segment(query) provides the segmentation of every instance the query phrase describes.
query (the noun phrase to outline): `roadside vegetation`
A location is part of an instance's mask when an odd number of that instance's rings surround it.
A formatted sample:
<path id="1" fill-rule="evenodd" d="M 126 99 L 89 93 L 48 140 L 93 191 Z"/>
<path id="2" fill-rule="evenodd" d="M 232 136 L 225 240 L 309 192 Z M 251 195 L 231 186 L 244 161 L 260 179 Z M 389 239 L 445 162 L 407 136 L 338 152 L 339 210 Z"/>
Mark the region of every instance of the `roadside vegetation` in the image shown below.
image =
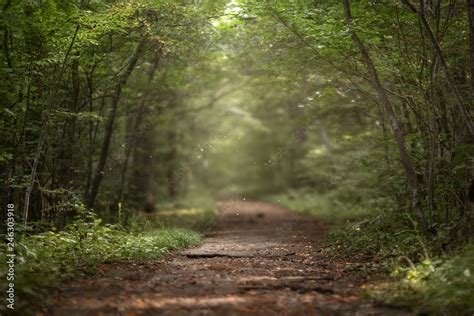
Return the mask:
<path id="1" fill-rule="evenodd" d="M 455 314 L 468 315 L 474 311 L 474 279 L 472 275 L 474 263 L 474 253 L 472 245 L 460 245 L 454 248 L 442 243 L 445 236 L 441 235 L 436 238 L 429 239 L 417 230 L 416 222 L 411 216 L 399 212 L 395 202 L 381 196 L 371 199 L 366 195 L 364 199 L 343 200 L 345 189 L 339 186 L 336 190 L 323 194 L 312 193 L 302 190 L 266 196 L 266 200 L 286 207 L 294 211 L 313 216 L 330 224 L 329 234 L 324 244 L 324 252 L 334 257 L 364 262 L 368 260 L 370 267 L 364 269 L 365 273 L 376 273 L 375 276 L 387 275 L 382 282 L 373 281 L 372 285 L 365 289 L 367 298 L 381 304 L 395 307 L 411 309 L 417 313 L 439 315 L 451 315 Z"/>
<path id="2" fill-rule="evenodd" d="M 439 315 L 470 314 L 474 309 L 474 280 L 472 276 L 474 263 L 474 253 L 472 245 L 462 245 L 457 248 L 443 248 L 439 243 L 439 239 L 431 240 L 426 238 L 417 230 L 415 221 L 408 216 L 397 212 L 397 208 L 387 209 L 364 205 L 355 206 L 354 200 L 346 205 L 336 201 L 337 192 L 323 196 L 301 192 L 291 192 L 283 194 L 267 196 L 266 200 L 283 206 L 295 211 L 313 216 L 330 224 L 329 234 L 324 243 L 323 251 L 329 255 L 339 258 L 364 262 L 368 260 L 370 267 L 364 269 L 365 273 L 376 273 L 375 276 L 387 275 L 382 282 L 374 281 L 371 286 L 365 289 L 367 298 L 383 305 L 411 309 L 417 313 Z"/>
<path id="3" fill-rule="evenodd" d="M 94 213 L 83 209 L 78 211 L 76 218 L 62 230 L 46 229 L 42 232 L 22 232 L 21 237 L 16 241 L 15 273 L 16 277 L 15 290 L 17 303 L 16 310 L 22 313 L 30 313 L 48 304 L 48 299 L 63 282 L 79 278 L 93 276 L 100 264 L 108 263 L 131 262 L 158 259 L 173 251 L 197 245 L 201 242 L 204 230 L 212 226 L 215 216 L 215 210 L 206 204 L 205 208 L 182 209 L 174 209 L 170 212 L 174 213 L 173 221 L 169 221 L 170 213 L 138 214 L 133 218 L 127 227 L 123 226 L 118 220 L 116 224 L 106 224 Z M 6 276 L 6 266 L 2 263 L 0 272 Z"/>

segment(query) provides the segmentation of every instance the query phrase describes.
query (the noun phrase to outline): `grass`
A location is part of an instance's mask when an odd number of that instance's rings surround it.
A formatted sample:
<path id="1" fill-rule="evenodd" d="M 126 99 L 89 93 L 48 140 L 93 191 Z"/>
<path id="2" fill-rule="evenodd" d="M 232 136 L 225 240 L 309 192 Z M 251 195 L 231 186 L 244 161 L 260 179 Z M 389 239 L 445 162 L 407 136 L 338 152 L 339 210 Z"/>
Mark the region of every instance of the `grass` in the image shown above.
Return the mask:
<path id="1" fill-rule="evenodd" d="M 176 228 L 185 228 L 201 232 L 204 232 L 215 224 L 217 214 L 215 209 L 211 208 L 169 208 L 167 209 L 163 209 L 151 214 L 143 214 L 135 218 L 132 227 L 143 227 L 148 230 L 151 229 Z"/>
<path id="2" fill-rule="evenodd" d="M 16 253 L 15 276 L 16 311 L 22 315 L 29 314 L 41 304 L 51 291 L 58 287 L 66 280 L 93 274 L 99 264 L 135 260 L 147 260 L 161 258 L 169 252 L 200 244 L 202 238 L 201 231 L 210 226 L 215 218 L 215 212 L 210 206 L 206 208 L 176 209 L 164 211 L 151 215 L 137 215 L 128 229 L 124 229 L 121 225 L 115 225 L 105 224 L 91 212 L 82 212 L 80 216 L 63 231 L 49 231 L 28 236 L 26 235 L 18 236 L 15 248 Z M 0 274 L 5 275 L 7 267 L 4 260 L 0 266 Z M 3 283 L 7 279 L 2 277 L 2 288 L 6 288 Z M 0 311 L 5 308 L 5 304 L 1 304 Z M 4 243 L 0 247 L 5 247 Z"/>
<path id="3" fill-rule="evenodd" d="M 351 206 L 334 197 L 331 193 L 325 194 L 317 194 L 309 192 L 291 190 L 288 192 L 264 197 L 267 201 L 279 204 L 293 211 L 304 213 L 331 223 L 339 223 L 362 218 L 368 215 L 367 209 L 359 206 Z"/>
<path id="4" fill-rule="evenodd" d="M 200 194 L 191 194 L 184 198 L 178 200 L 162 201 L 156 205 L 157 212 L 149 214 L 135 214 L 131 222 L 132 229 L 148 229 L 179 228 L 186 228 L 200 232 L 204 232 L 214 225 L 217 217 L 217 211 L 214 199 L 204 192 Z"/>

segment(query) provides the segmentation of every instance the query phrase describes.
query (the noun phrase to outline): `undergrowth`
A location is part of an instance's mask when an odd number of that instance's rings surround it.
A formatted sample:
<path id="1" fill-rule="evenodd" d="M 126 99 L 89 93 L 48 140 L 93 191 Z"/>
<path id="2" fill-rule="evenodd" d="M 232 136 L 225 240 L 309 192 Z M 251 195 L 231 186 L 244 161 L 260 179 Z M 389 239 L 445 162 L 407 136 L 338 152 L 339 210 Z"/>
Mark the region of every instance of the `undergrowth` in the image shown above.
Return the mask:
<path id="1" fill-rule="evenodd" d="M 201 241 L 201 234 L 187 228 L 171 227 L 152 228 L 143 230 L 133 229 L 125 229 L 119 225 L 102 224 L 101 220 L 92 212 L 83 211 L 77 219 L 63 230 L 58 232 L 52 231 L 31 235 L 23 234 L 17 238 L 15 249 L 15 280 L 16 312 L 27 313 L 40 306 L 32 307 L 30 302 L 41 302 L 52 289 L 57 288 L 64 280 L 75 278 L 94 273 L 99 264 L 131 260 L 157 259 L 171 251 L 195 245 Z M 1 265 L 1 274 L 5 275 L 7 267 L 4 261 Z M 2 278 L 3 283 L 7 278 Z M 6 305 L 2 304 L 2 309 Z"/>
<path id="2" fill-rule="evenodd" d="M 416 312 L 422 314 L 447 315 L 471 315 L 474 311 L 474 246 L 470 244 L 461 249 L 442 250 L 441 246 L 445 231 L 439 228 L 437 237 L 428 240 L 420 234 L 415 221 L 410 215 L 397 209 L 396 204 L 386 199 L 365 200 L 364 204 L 348 203 L 340 203 L 335 199 L 337 192 L 319 195 L 306 192 L 291 191 L 284 194 L 269 196 L 267 200 L 280 204 L 292 210 L 308 214 L 332 224 L 326 242 L 325 253 L 337 257 L 371 259 L 371 267 L 375 266 L 375 270 L 391 276 L 390 281 L 370 287 L 367 291 L 369 297 L 383 304 L 412 308 Z"/>
<path id="3" fill-rule="evenodd" d="M 200 232 L 204 232 L 214 225 L 217 217 L 217 214 L 215 206 L 207 206 L 193 207 L 181 204 L 173 204 L 162 204 L 156 212 L 149 214 L 141 214 L 134 217 L 130 226 L 132 230 L 143 229 L 143 228 L 148 230 L 152 229 L 175 228 L 186 228 Z"/>
<path id="4" fill-rule="evenodd" d="M 416 265 L 408 260 L 408 265 L 399 265 L 391 274 L 397 278 L 397 281 L 374 286 L 368 290 L 368 294 L 373 298 L 386 304 L 406 306 L 412 307 L 419 314 L 442 315 L 472 315 L 474 311 L 474 279 L 473 275 L 474 259 L 474 246 L 470 245 L 459 251 L 457 255 L 445 255 L 432 258 L 427 258 Z"/>
<path id="5" fill-rule="evenodd" d="M 324 220 L 328 222 L 337 223 L 360 218 L 364 215 L 368 214 L 367 209 L 358 205 L 354 206 L 347 205 L 335 197 L 333 193 L 330 192 L 326 194 L 315 194 L 311 192 L 293 190 L 289 190 L 288 192 L 281 194 L 277 194 L 265 197 L 265 200 L 270 202 L 277 203 L 291 210 L 313 216 Z"/>

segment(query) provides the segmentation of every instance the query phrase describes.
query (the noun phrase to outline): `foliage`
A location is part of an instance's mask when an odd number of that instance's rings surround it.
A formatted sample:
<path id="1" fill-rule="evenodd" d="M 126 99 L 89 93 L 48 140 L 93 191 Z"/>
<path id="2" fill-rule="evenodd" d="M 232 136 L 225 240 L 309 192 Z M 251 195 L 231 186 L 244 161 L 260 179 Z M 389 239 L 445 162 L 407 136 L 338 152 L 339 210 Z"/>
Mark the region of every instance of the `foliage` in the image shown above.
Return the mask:
<path id="1" fill-rule="evenodd" d="M 63 230 L 58 232 L 50 231 L 25 237 L 18 241 L 16 248 L 15 285 L 18 297 L 17 301 L 20 305 L 16 310 L 25 310 L 33 302 L 39 303 L 50 291 L 67 279 L 75 278 L 93 273 L 99 264 L 122 261 L 154 259 L 160 258 L 168 252 L 199 244 L 201 238 L 198 233 L 184 228 L 165 228 L 149 230 L 145 232 L 129 231 L 114 225 L 103 225 L 100 220 L 92 213 L 84 212 L 81 217 L 70 224 Z M 5 273 L 5 264 L 1 264 L 2 274 Z"/>
<path id="2" fill-rule="evenodd" d="M 368 209 L 351 204 L 344 204 L 332 198 L 334 192 L 325 194 L 319 194 L 308 192 L 294 191 L 294 190 L 286 193 L 267 196 L 266 199 L 271 202 L 279 204 L 289 209 L 316 217 L 322 219 L 327 222 L 334 223 L 338 223 L 361 218 L 368 215 Z"/>
<path id="3" fill-rule="evenodd" d="M 190 3 L 181 5 L 168 1 L 86 1 L 65 3 L 52 0 L 35 3 L 29 1 L 7 2 L 2 8 L 2 28 L 5 36 L 1 58 L 2 65 L 0 93 L 2 97 L 0 128 L 3 136 L 0 157 L 0 172 L 6 180 L 2 202 L 13 201 L 18 209 L 25 209 L 24 221 L 42 220 L 55 223 L 60 229 L 75 215 L 75 208 L 67 203 L 72 199 L 85 204 L 103 217 L 115 218 L 118 209 L 138 209 L 156 201 L 157 197 L 170 198 L 182 191 L 181 179 L 175 183 L 170 179 L 183 156 L 177 142 L 168 142 L 155 148 L 151 143 L 155 139 L 173 138 L 177 112 L 187 112 L 186 105 L 177 91 L 193 93 L 198 87 L 191 82 L 212 68 L 205 58 L 212 58 L 213 48 L 206 46 L 214 32 L 207 18 L 222 6 L 220 1 L 199 6 Z M 168 190 L 156 190 L 155 176 L 161 180 L 159 187 Z M 184 127 L 190 121 L 182 119 Z M 151 162 L 149 157 L 159 157 Z"/>
<path id="4" fill-rule="evenodd" d="M 14 201 L 17 210 L 24 210 L 22 221 L 35 223 L 31 233 L 40 233 L 41 239 L 71 239 L 70 250 L 83 244 L 68 236 L 76 230 L 97 228 L 100 239 L 84 238 L 98 249 L 97 257 L 112 255 L 99 250 L 116 240 L 116 234 L 138 239 L 144 227 L 183 226 L 204 230 L 214 218 L 214 206 L 193 199 L 197 196 L 239 194 L 243 197 L 266 197 L 292 208 L 338 223 L 349 221 L 340 233 L 333 232 L 334 243 L 351 252 L 394 258 L 401 255 L 417 263 L 472 241 L 473 144 L 474 130 L 471 114 L 474 90 L 474 58 L 474 11 L 457 1 L 367 1 L 363 0 L 325 1 L 189 1 L 147 0 L 73 1 L 47 0 L 43 1 L 8 1 L 1 7 L 2 46 L 0 80 L 0 176 L 5 179 L 1 196 L 3 205 Z M 74 221 L 83 204 L 106 223 L 117 223 L 117 227 Z M 123 232 L 118 226 L 133 227 L 134 233 Z M 79 249 L 94 257 L 87 248 Z M 129 256 L 143 256 L 138 251 Z"/>
<path id="5" fill-rule="evenodd" d="M 440 257 L 428 258 L 417 264 L 411 264 L 407 267 L 400 267 L 393 272 L 394 275 L 402 279 L 396 283 L 390 283 L 369 289 L 369 293 L 375 298 L 386 303 L 392 304 L 413 306 L 418 313 L 429 313 L 434 315 L 471 314 L 474 310 L 474 280 L 472 274 L 472 268 L 474 265 L 474 250 L 471 246 L 459 251 L 456 255 L 451 254 Z"/>

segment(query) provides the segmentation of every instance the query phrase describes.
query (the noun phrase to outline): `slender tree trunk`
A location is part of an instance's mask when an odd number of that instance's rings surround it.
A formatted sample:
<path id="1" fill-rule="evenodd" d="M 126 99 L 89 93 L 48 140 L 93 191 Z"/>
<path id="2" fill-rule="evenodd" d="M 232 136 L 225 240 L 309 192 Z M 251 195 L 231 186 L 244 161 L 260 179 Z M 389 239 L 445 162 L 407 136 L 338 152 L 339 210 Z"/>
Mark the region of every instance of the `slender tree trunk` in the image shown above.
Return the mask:
<path id="1" fill-rule="evenodd" d="M 395 138 L 397 142 L 400 156 L 400 160 L 405 171 L 406 176 L 412 190 L 414 212 L 421 230 L 426 235 L 428 235 L 428 224 L 422 206 L 422 191 L 415 171 L 407 150 L 405 138 L 400 122 L 396 115 L 392 104 L 378 76 L 378 73 L 372 60 L 365 46 L 357 34 L 352 28 L 352 17 L 349 0 L 343 0 L 343 6 L 346 23 L 349 28 L 351 28 L 351 36 L 352 40 L 360 52 L 362 60 L 366 67 L 370 77 L 371 82 L 377 94 L 379 101 L 383 106 L 385 112 L 389 119 Z"/>
<path id="2" fill-rule="evenodd" d="M 123 88 L 134 69 L 144 49 L 145 41 L 143 38 L 139 43 L 134 52 L 126 68 L 122 74 L 120 74 L 116 84 L 114 94 L 112 98 L 112 104 L 110 113 L 106 123 L 104 136 L 99 159 L 95 175 L 92 181 L 89 197 L 85 204 L 89 208 L 93 208 L 103 177 L 112 135 L 118 106 Z"/>
<path id="3" fill-rule="evenodd" d="M 167 142 L 171 148 L 167 156 L 168 167 L 167 171 L 168 189 L 168 193 L 171 198 L 175 198 L 178 194 L 179 190 L 178 182 L 174 181 L 173 177 L 176 169 L 177 153 L 177 143 L 176 145 L 177 133 L 172 127 L 167 134 Z"/>
<path id="4" fill-rule="evenodd" d="M 469 52 L 470 60 L 470 64 L 471 86 L 471 92 L 474 100 L 474 0 L 467 0 L 468 12 L 469 34 L 469 40 L 470 48 Z"/>
<path id="5" fill-rule="evenodd" d="M 26 189 L 25 194 L 23 212 L 23 223 L 25 226 L 27 225 L 31 194 L 34 188 L 37 171 L 43 147 L 44 141 L 45 141 L 51 112 L 56 101 L 56 97 L 60 89 L 55 88 L 52 92 L 50 97 L 48 101 L 48 105 L 44 116 L 41 128 L 40 136 L 37 145 L 32 168 L 29 179 L 29 183 Z M 79 30 L 79 25 L 77 25 L 73 37 L 67 51 L 65 55 L 59 71 L 55 75 L 53 79 L 53 85 L 56 87 L 61 81 L 66 68 L 66 64 L 70 54 L 75 44 Z"/>
<path id="6" fill-rule="evenodd" d="M 89 140 L 88 149 L 88 155 L 86 167 L 86 176 L 84 190 L 84 201 L 87 201 L 89 198 L 90 187 L 92 179 L 93 159 L 94 148 L 93 127 L 94 125 L 91 117 L 88 124 L 88 142 Z M 92 113 L 93 109 L 93 78 L 93 70 L 87 77 L 88 94 L 89 102 L 89 112 Z"/>
<path id="7" fill-rule="evenodd" d="M 142 180 L 145 181 L 145 199 L 144 208 L 146 212 L 152 212 L 156 210 L 156 198 L 155 200 L 156 192 L 156 180 L 155 176 L 156 170 L 156 164 L 157 158 L 155 154 L 155 139 L 154 135 L 156 135 L 155 130 L 151 125 L 145 135 L 147 147 L 145 159 L 145 163 L 143 167 L 146 172 L 146 178 Z"/>
<path id="8" fill-rule="evenodd" d="M 120 177 L 120 181 L 115 204 L 118 208 L 119 203 L 122 203 L 125 187 L 126 177 L 128 169 L 131 154 L 137 142 L 137 138 L 147 131 L 143 130 L 152 127 L 150 126 L 141 127 L 143 119 L 148 112 L 147 102 L 147 98 L 150 93 L 145 92 L 142 98 L 141 103 L 139 107 L 137 116 L 134 124 L 130 123 L 129 130 L 127 134 L 125 154 L 121 169 Z M 158 50 L 155 57 L 155 61 L 148 74 L 148 84 L 151 84 L 153 80 L 160 63 L 162 51 L 163 50 L 159 49 Z M 156 114 L 159 116 L 159 113 Z"/>
<path id="9" fill-rule="evenodd" d="M 457 107 L 463 119 L 468 131 L 472 143 L 474 139 L 474 126 L 468 110 L 450 72 L 448 65 L 440 44 L 435 35 L 426 17 L 425 13 L 424 4 L 424 0 L 420 0 L 420 9 L 418 9 L 408 0 L 402 0 L 403 3 L 412 11 L 418 15 L 432 44 L 435 51 L 438 56 L 441 68 L 446 78 L 447 84 L 449 87 L 454 98 Z M 472 2 L 472 0 L 467 1 Z"/>
<path id="10" fill-rule="evenodd" d="M 134 146 L 137 131 L 142 119 L 142 114 L 143 101 L 140 107 L 139 112 L 135 120 L 135 125 L 133 122 L 129 122 L 126 135 L 126 141 L 123 162 L 121 167 L 119 185 L 117 193 L 116 200 L 114 204 L 114 208 L 119 206 L 122 202 L 124 193 L 125 185 L 126 174 L 128 169 L 128 164 L 130 159 L 130 155 Z M 132 121 L 134 119 L 128 119 Z"/>
<path id="11" fill-rule="evenodd" d="M 79 105 L 80 84 L 79 73 L 79 61 L 76 59 L 71 62 L 71 75 L 72 87 L 69 104 L 69 111 L 72 115 L 66 119 L 65 128 L 65 144 L 59 158 L 59 167 L 56 173 L 58 173 L 58 186 L 65 188 L 70 188 L 73 177 L 72 171 L 73 167 L 72 165 L 74 156 L 74 149 L 76 129 L 76 124 L 77 120 L 76 116 Z"/>
<path id="12" fill-rule="evenodd" d="M 470 49 L 469 51 L 470 61 L 471 91 L 472 100 L 474 100 L 474 0 L 467 0 L 468 12 L 469 35 L 469 39 Z M 466 213 L 467 233 L 471 236 L 474 231 L 473 218 L 474 210 L 474 158 L 471 158 L 473 161 L 471 161 L 471 181 L 468 194 L 469 203 L 469 207 Z"/>

